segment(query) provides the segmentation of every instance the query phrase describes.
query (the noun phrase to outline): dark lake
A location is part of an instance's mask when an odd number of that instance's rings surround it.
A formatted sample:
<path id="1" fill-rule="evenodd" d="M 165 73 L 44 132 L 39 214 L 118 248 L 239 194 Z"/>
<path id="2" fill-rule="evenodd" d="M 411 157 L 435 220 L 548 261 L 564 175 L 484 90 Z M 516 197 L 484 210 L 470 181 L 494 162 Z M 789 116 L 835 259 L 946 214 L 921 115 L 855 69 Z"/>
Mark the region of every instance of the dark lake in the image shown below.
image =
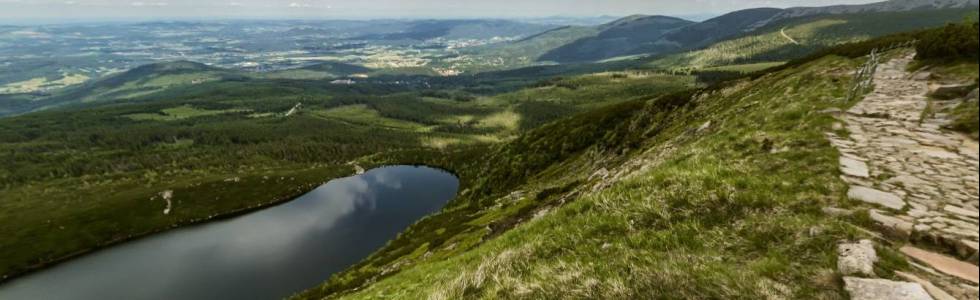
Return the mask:
<path id="1" fill-rule="evenodd" d="M 417 220 L 438 210 L 456 195 L 459 180 L 447 172 L 427 167 L 395 166 L 371 170 L 361 175 L 333 180 L 301 197 L 286 203 L 230 219 L 175 230 L 107 248 L 0 285 L 0 299 L 279 299 L 317 285 L 336 273 L 366 257 Z"/>

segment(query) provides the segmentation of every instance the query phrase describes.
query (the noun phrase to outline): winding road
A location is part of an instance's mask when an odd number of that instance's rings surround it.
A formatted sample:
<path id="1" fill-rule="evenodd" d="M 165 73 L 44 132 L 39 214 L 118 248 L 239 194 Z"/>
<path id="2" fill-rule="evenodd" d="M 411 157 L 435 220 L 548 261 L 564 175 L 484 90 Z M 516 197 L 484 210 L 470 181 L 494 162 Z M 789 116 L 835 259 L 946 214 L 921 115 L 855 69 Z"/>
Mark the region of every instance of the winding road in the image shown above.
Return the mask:
<path id="1" fill-rule="evenodd" d="M 798 45 L 800 45 L 800 43 L 785 33 L 785 28 L 780 29 L 780 33 L 781 35 L 792 43 Z"/>

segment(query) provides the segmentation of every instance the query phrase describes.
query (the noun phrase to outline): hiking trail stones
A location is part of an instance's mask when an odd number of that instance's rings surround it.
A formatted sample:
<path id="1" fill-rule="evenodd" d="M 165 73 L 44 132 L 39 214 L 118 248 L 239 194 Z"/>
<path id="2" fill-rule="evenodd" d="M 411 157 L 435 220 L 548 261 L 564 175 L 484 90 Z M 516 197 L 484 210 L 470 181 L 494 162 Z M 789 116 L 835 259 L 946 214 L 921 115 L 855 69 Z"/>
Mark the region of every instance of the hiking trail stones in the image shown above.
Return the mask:
<path id="1" fill-rule="evenodd" d="M 980 182 L 978 142 L 964 135 L 943 129 L 950 121 L 947 114 L 931 112 L 929 107 L 930 77 L 927 71 L 911 74 L 906 70 L 915 53 L 907 53 L 879 65 L 873 76 L 874 89 L 860 101 L 843 113 L 833 115 L 840 120 L 832 132 L 825 133 L 828 139 L 840 152 L 839 165 L 842 179 L 849 185 L 847 197 L 868 206 L 868 216 L 880 229 L 916 243 L 923 242 L 946 253 L 955 253 L 955 257 L 905 245 L 900 250 L 920 273 L 895 273 L 898 277 L 912 282 L 899 282 L 881 279 L 867 279 L 858 277 L 874 277 L 872 261 L 869 269 L 867 249 L 875 250 L 869 242 L 839 245 L 838 269 L 845 277 L 845 288 L 854 299 L 950 299 L 951 295 L 963 299 L 976 294 L 978 275 L 978 241 L 980 237 Z M 825 211 L 836 213 L 838 209 L 826 207 Z M 848 134 L 837 134 L 844 129 Z"/>

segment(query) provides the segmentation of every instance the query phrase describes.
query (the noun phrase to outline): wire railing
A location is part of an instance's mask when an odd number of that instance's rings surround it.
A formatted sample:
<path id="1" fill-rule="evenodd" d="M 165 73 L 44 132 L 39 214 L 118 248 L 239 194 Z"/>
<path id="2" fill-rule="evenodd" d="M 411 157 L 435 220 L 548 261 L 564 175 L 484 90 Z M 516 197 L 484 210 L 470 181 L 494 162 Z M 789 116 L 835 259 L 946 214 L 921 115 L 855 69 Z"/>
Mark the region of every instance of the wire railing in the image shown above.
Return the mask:
<path id="1" fill-rule="evenodd" d="M 912 47 L 916 44 L 917 40 L 911 40 L 901 43 L 896 43 L 884 48 L 874 48 L 868 56 L 868 60 L 859 68 L 855 72 L 852 85 L 848 92 L 846 101 L 849 102 L 866 93 L 873 87 L 874 81 L 874 77 L 881 59 L 881 53 L 887 52 L 895 49 L 902 48 Z"/>

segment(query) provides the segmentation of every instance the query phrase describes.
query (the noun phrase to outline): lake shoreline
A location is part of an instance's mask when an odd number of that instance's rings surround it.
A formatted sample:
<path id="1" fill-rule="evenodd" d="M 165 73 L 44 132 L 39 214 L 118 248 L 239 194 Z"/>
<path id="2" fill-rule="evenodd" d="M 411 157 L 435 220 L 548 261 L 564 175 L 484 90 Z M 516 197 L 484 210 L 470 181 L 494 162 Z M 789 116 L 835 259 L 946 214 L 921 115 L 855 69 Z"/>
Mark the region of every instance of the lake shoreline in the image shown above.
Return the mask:
<path id="1" fill-rule="evenodd" d="M 58 258 L 38 263 L 30 266 L 20 271 L 0 276 L 0 285 L 6 284 L 15 280 L 29 275 L 87 255 L 102 250 L 110 248 L 126 243 L 146 238 L 170 231 L 204 225 L 212 222 L 230 219 L 261 210 L 284 204 L 294 200 L 333 180 L 350 177 L 356 175 L 353 169 L 350 172 L 340 176 L 331 178 L 319 184 L 308 184 L 305 186 L 300 186 L 300 191 L 285 196 L 280 199 L 274 199 L 268 202 L 253 206 L 217 214 L 207 218 L 192 220 L 181 223 L 176 223 L 169 227 L 149 231 L 122 238 L 110 240 L 106 242 L 93 247 L 75 252 Z"/>

